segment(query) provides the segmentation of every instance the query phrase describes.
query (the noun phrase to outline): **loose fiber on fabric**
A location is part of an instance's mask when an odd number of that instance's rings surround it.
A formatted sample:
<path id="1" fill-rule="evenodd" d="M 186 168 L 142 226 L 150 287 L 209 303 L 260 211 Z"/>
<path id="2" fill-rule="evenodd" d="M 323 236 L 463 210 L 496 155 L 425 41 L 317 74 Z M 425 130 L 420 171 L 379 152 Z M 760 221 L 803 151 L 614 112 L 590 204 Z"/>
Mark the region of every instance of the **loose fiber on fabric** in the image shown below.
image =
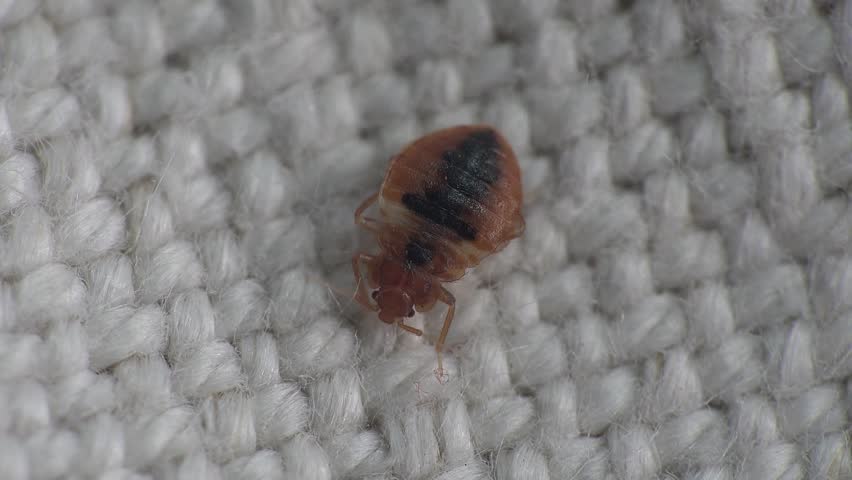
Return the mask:
<path id="1" fill-rule="evenodd" d="M 804 0 L 126 0 L 0 0 L 0 479 L 211 479 L 776 480 L 852 478 L 852 203 L 852 130 L 849 95 L 852 78 L 852 1 Z M 410 319 L 423 339 L 394 330 L 352 301 L 351 254 L 376 245 L 353 224 L 353 210 L 379 186 L 388 160 L 406 143 L 436 128 L 486 122 L 500 129 L 516 151 L 523 175 L 526 233 L 450 288 L 459 302 L 444 361 L 449 377 L 438 384 L 434 348 L 443 309 Z"/>

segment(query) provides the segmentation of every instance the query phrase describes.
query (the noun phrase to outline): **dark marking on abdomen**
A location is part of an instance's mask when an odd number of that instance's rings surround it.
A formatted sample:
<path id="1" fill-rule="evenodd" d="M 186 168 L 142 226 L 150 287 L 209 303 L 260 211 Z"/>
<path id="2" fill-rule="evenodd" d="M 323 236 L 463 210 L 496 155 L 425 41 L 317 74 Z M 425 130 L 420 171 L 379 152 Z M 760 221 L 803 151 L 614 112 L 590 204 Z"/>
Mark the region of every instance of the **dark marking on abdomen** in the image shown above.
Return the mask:
<path id="1" fill-rule="evenodd" d="M 411 211 L 434 224 L 447 228 L 466 240 L 475 240 L 478 230 L 463 219 L 472 216 L 478 204 L 481 204 L 488 195 L 492 186 L 501 177 L 500 162 L 500 145 L 493 130 L 481 130 L 470 134 L 453 149 L 443 152 L 438 177 L 446 180 L 446 184 L 437 185 L 426 189 L 423 194 L 406 193 L 402 197 L 402 203 Z"/>
<path id="2" fill-rule="evenodd" d="M 486 197 L 490 191 L 491 186 L 498 180 L 501 174 L 499 161 L 500 147 L 495 134 L 490 130 L 482 130 L 471 134 L 462 141 L 455 149 L 446 151 L 442 156 L 444 163 L 441 168 L 441 172 L 446 177 L 448 185 L 472 200 L 479 201 Z"/>
<path id="3" fill-rule="evenodd" d="M 431 246 L 415 239 L 409 241 L 405 248 L 405 259 L 410 265 L 417 266 L 421 266 L 427 264 L 433 260 L 433 250 Z"/>
<path id="4" fill-rule="evenodd" d="M 407 193 L 402 196 L 402 203 L 411 211 L 434 224 L 447 228 L 466 240 L 474 240 L 477 234 L 477 230 L 463 220 L 455 213 L 448 210 L 446 204 L 439 201 L 444 197 L 432 195 L 431 196 L 428 191 L 426 196 L 415 194 Z"/>

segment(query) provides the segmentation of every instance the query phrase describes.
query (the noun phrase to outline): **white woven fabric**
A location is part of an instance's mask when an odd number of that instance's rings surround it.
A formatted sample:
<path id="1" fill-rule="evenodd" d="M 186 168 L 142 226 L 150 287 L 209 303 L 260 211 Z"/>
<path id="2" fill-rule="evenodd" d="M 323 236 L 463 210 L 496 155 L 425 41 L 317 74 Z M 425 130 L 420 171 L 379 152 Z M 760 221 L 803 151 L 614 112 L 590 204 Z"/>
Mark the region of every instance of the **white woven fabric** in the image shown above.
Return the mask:
<path id="1" fill-rule="evenodd" d="M 852 75 L 852 0 L 42 0 L 0 0 L 0 479 L 579 479 L 795 480 L 852 478 L 849 417 L 852 412 L 852 138 L 848 89 Z M 352 212 L 379 185 L 389 157 L 407 142 L 438 127 L 484 121 L 501 128 L 517 151 L 524 175 L 526 234 L 451 288 L 460 307 L 449 340 L 447 384 L 436 383 L 434 341 L 443 311 L 413 318 L 427 338 L 400 333 L 365 313 L 346 296 L 354 284 L 348 258 L 375 245 L 353 225 Z"/>

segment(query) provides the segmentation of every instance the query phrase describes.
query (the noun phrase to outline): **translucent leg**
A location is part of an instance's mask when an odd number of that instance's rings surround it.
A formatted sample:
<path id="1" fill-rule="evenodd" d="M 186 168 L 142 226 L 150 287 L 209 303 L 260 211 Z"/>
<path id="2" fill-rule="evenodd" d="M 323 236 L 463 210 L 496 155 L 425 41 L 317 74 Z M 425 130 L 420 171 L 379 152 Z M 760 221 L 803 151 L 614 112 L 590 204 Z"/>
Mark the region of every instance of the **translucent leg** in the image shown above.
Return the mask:
<path id="1" fill-rule="evenodd" d="M 440 300 L 449 306 L 438 340 L 435 345 L 435 349 L 437 354 L 438 363 L 438 367 L 435 373 L 440 383 L 443 383 L 445 374 L 444 374 L 442 358 L 443 349 L 446 338 L 454 317 L 455 305 L 455 297 L 442 286 Z"/>
<path id="2" fill-rule="evenodd" d="M 357 252 L 352 258 L 352 265 L 355 278 L 357 291 L 356 292 L 355 298 L 361 305 L 370 310 L 377 311 L 378 307 L 370 302 L 366 286 L 361 273 L 361 262 L 374 260 L 377 257 L 361 252 Z"/>
<path id="3" fill-rule="evenodd" d="M 379 195 L 379 192 L 375 192 L 365 199 L 357 209 L 354 214 L 355 222 L 356 224 L 361 226 L 374 233 L 378 233 L 378 222 L 374 219 L 363 216 L 364 212 L 374 203 L 375 203 Z"/>
<path id="4" fill-rule="evenodd" d="M 407 332 L 411 333 L 417 336 L 422 336 L 423 333 L 422 330 L 406 325 L 401 320 L 398 322 L 398 326 Z"/>

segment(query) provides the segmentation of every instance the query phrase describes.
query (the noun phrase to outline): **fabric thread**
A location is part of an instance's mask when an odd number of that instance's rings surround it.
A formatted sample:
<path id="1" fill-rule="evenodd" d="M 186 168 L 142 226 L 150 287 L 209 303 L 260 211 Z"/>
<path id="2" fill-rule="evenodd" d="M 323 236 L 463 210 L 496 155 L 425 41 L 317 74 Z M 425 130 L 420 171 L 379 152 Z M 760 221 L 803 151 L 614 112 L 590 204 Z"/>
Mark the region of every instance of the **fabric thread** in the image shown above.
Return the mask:
<path id="1" fill-rule="evenodd" d="M 2 479 L 416 479 L 747 480 L 852 478 L 849 417 L 852 410 L 852 212 L 846 191 L 852 186 L 852 134 L 849 101 L 852 49 L 852 1 L 530 0 L 128 0 L 6 0 L 0 4 L 0 471 Z M 424 339 L 398 332 L 352 302 L 351 254 L 376 245 L 352 223 L 354 207 L 379 186 L 388 160 L 412 139 L 440 127 L 476 122 L 495 124 L 514 146 L 523 173 L 526 233 L 450 288 L 459 301 L 444 363 L 450 379 L 439 385 L 433 373 L 441 309 L 410 319 Z"/>

